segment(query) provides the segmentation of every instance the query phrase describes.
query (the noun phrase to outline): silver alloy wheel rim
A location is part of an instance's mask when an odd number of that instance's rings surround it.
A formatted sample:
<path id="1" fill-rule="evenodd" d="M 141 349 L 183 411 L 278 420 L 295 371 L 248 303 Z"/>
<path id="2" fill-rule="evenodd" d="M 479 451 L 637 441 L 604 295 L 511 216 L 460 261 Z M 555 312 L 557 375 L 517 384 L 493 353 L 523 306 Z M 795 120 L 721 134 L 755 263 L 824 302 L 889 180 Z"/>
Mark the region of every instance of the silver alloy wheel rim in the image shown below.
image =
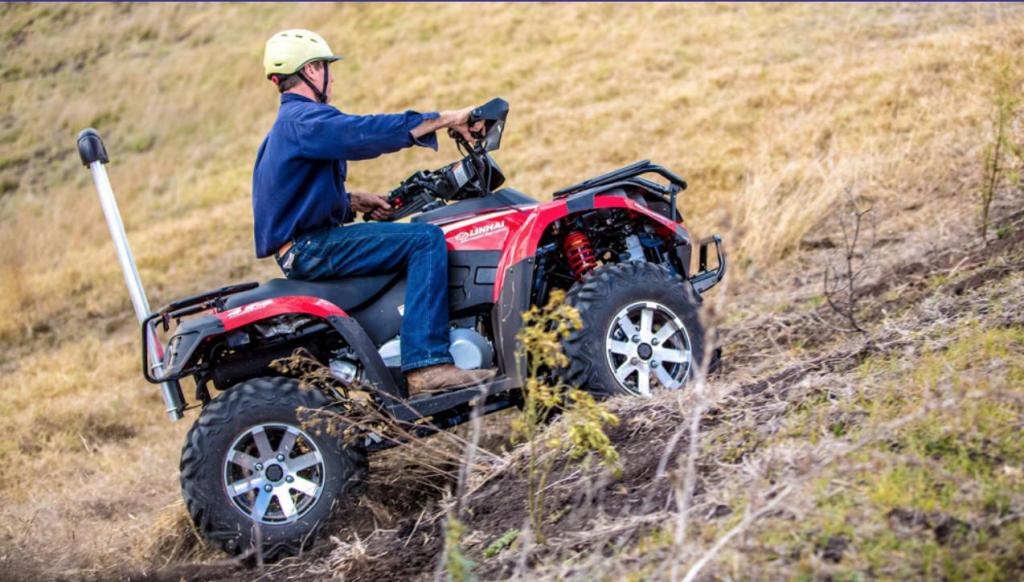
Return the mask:
<path id="1" fill-rule="evenodd" d="M 642 396 L 650 396 L 653 388 L 659 387 L 672 390 L 680 388 L 689 377 L 692 365 L 692 350 L 687 331 L 682 322 L 670 309 L 656 302 L 644 301 L 627 305 L 616 314 L 607 330 L 605 352 L 608 365 L 619 384 L 630 393 Z"/>
<path id="2" fill-rule="evenodd" d="M 309 435 L 297 427 L 283 424 L 269 423 L 252 426 L 235 439 L 224 460 L 224 483 L 226 492 L 233 505 L 248 518 L 264 524 L 281 525 L 296 521 L 308 512 L 320 498 L 326 478 L 325 467 L 321 453 Z"/>

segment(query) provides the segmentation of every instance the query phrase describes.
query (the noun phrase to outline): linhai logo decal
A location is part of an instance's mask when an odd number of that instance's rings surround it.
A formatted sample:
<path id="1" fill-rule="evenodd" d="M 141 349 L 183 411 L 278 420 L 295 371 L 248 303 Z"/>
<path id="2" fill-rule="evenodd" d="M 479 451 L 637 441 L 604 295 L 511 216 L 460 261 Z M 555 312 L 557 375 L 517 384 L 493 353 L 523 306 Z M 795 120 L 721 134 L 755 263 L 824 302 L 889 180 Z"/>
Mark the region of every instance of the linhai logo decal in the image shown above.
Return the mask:
<path id="1" fill-rule="evenodd" d="M 507 224 L 503 221 L 497 222 L 477 227 L 471 230 L 458 233 L 454 238 L 456 242 L 463 243 L 481 238 L 498 232 L 507 230 Z"/>

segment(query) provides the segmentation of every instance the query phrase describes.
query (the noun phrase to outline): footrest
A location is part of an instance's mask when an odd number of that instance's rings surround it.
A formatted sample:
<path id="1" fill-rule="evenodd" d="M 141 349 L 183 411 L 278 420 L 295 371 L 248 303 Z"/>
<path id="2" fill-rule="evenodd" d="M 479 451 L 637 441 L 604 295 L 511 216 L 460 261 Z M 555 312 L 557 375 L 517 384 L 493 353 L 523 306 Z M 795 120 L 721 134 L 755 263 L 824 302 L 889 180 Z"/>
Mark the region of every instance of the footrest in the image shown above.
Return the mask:
<path id="1" fill-rule="evenodd" d="M 431 394 L 418 395 L 405 402 L 398 402 L 390 406 L 392 416 L 402 422 L 412 422 L 418 419 L 429 417 L 451 410 L 459 406 L 466 405 L 479 398 L 486 398 L 508 389 L 510 383 L 507 377 L 502 376 L 482 385 Z"/>

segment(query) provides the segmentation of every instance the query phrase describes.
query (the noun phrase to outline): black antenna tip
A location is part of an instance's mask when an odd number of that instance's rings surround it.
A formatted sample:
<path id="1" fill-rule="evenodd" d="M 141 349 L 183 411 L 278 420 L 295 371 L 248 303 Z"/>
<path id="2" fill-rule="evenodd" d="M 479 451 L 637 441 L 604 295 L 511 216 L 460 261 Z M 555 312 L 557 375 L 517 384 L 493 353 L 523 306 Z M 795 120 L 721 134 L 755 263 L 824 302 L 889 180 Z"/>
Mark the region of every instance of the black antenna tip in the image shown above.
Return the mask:
<path id="1" fill-rule="evenodd" d="M 87 128 L 80 132 L 77 139 L 77 145 L 81 160 L 84 166 L 88 166 L 94 162 L 98 161 L 103 164 L 109 163 L 109 158 L 102 139 L 97 131 L 92 128 Z"/>

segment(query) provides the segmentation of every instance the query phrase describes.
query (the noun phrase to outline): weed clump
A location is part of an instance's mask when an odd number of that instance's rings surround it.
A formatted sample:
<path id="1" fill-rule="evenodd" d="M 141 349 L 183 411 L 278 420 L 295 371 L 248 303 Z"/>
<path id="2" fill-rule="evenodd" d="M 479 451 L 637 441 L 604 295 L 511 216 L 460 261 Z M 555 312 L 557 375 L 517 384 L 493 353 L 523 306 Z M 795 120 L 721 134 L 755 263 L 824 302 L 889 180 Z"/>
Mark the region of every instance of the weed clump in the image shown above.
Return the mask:
<path id="1" fill-rule="evenodd" d="M 565 302 L 565 292 L 556 289 L 545 306 L 535 306 L 523 315 L 523 326 L 517 336 L 520 346 L 516 357 L 527 365 L 528 377 L 523 395 L 524 403 L 522 416 L 513 423 L 514 435 L 528 446 L 527 491 L 528 510 L 533 534 L 538 543 L 544 542 L 545 502 L 546 486 L 559 452 L 567 452 L 570 459 L 587 463 L 596 457 L 601 465 L 617 473 L 619 469 L 619 456 L 605 431 L 605 427 L 618 425 L 618 418 L 594 400 L 590 394 L 576 387 L 568 386 L 553 377 L 552 371 L 568 366 L 569 362 L 562 350 L 562 341 L 582 326 L 578 310 Z M 545 421 L 560 412 L 565 412 L 566 432 L 545 431 Z"/>

